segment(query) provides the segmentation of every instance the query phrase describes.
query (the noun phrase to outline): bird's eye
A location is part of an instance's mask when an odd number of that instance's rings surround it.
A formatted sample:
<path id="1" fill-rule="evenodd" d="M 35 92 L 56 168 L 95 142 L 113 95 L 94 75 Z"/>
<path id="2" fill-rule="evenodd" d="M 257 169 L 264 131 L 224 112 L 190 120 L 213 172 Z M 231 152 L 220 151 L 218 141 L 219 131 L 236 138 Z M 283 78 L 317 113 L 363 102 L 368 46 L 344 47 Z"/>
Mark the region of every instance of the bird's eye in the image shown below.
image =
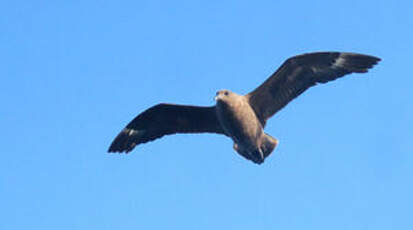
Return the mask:
<path id="1" fill-rule="evenodd" d="M 226 96 L 228 96 L 229 93 L 227 92 L 229 91 L 225 91 L 224 94 Z"/>

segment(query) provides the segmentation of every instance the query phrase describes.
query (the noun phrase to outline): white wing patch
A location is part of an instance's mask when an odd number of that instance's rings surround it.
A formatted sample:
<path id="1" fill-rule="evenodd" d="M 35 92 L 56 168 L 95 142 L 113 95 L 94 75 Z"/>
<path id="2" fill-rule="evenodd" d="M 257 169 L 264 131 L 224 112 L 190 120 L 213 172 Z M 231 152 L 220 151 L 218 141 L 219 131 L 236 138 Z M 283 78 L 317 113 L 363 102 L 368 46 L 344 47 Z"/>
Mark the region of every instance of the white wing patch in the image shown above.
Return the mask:
<path id="1" fill-rule="evenodd" d="M 332 68 L 333 66 L 333 68 L 344 67 L 346 62 L 346 54 L 344 53 L 340 53 L 339 57 L 337 58 L 333 64 Z"/>
<path id="2" fill-rule="evenodd" d="M 133 137 L 139 138 L 144 135 L 146 131 L 144 130 L 137 130 L 125 128 L 123 132 L 127 134 L 129 136 L 135 136 Z"/>

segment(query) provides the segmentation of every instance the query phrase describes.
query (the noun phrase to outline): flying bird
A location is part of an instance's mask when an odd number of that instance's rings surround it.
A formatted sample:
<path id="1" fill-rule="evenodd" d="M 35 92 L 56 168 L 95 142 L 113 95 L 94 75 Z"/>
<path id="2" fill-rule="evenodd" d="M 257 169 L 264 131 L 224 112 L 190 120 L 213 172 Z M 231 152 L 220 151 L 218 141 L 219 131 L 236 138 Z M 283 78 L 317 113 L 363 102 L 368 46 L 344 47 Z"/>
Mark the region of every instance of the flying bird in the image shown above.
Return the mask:
<path id="1" fill-rule="evenodd" d="M 240 95 L 228 90 L 219 90 L 215 96 L 216 105 L 207 107 L 187 105 L 168 104 L 162 103 L 151 107 L 134 118 L 116 137 L 109 148 L 108 152 L 130 152 L 138 145 L 172 134 L 181 133 L 213 133 L 225 135 L 233 140 L 233 147 L 236 152 L 245 158 L 260 165 L 271 154 L 278 144 L 278 140 L 263 131 L 268 119 L 280 110 L 295 98 L 311 87 L 321 83 L 326 83 L 351 73 L 365 73 L 381 60 L 377 57 L 355 53 L 335 52 L 318 52 L 299 55 L 289 58 L 263 83 L 253 91 L 245 95 Z"/>

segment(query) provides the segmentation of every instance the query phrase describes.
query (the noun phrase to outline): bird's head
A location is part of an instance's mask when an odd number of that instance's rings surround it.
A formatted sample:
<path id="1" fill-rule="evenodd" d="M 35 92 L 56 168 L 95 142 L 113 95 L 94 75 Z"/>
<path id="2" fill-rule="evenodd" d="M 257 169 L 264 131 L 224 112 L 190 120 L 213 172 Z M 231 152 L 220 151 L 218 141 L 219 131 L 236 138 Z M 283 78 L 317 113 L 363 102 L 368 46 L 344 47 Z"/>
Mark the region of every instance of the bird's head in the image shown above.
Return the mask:
<path id="1" fill-rule="evenodd" d="M 214 99 L 216 102 L 221 101 L 225 101 L 232 96 L 233 96 L 233 93 L 231 91 L 227 90 L 218 90 L 220 91 L 216 92 L 216 97 L 215 95 Z"/>

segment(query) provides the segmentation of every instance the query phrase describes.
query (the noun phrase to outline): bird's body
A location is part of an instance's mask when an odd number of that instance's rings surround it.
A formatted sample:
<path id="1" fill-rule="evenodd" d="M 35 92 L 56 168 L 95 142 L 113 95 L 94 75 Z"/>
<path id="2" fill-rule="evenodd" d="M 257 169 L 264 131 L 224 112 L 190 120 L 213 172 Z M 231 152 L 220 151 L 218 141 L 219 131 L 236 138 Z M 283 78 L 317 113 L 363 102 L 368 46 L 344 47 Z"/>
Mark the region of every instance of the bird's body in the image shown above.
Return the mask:
<path id="1" fill-rule="evenodd" d="M 226 90 L 224 92 L 229 94 L 221 97 L 220 93 L 217 97 L 217 101 L 216 106 L 217 116 L 220 123 L 227 135 L 231 137 L 234 142 L 245 147 L 255 147 L 262 135 L 263 131 L 262 127 L 255 114 L 253 110 L 244 96 L 235 94 Z"/>
<path id="2" fill-rule="evenodd" d="M 216 105 L 216 111 L 219 122 L 225 132 L 234 142 L 234 149 L 241 155 L 257 163 L 262 163 L 265 157 L 264 156 L 265 152 L 262 146 L 266 141 L 266 136 L 262 126 L 254 111 L 248 102 L 248 98 L 242 95 L 239 95 L 228 90 L 223 90 L 218 92 L 215 98 L 217 102 Z"/>
<path id="3" fill-rule="evenodd" d="M 150 108 L 137 116 L 119 133 L 109 148 L 109 152 L 130 152 L 136 145 L 157 139 L 165 135 L 180 133 L 214 133 L 226 135 L 234 141 L 234 149 L 242 156 L 260 165 L 268 157 L 278 144 L 277 140 L 264 132 L 264 128 L 268 119 L 295 98 L 314 85 L 331 81 L 350 73 L 364 73 L 381 59 L 371 56 L 351 53 L 329 52 L 319 52 L 300 55 L 290 58 L 272 75 L 261 85 L 247 95 L 240 95 L 227 90 L 218 91 L 215 98 L 216 106 L 206 107 L 166 104 L 159 104 Z"/>

